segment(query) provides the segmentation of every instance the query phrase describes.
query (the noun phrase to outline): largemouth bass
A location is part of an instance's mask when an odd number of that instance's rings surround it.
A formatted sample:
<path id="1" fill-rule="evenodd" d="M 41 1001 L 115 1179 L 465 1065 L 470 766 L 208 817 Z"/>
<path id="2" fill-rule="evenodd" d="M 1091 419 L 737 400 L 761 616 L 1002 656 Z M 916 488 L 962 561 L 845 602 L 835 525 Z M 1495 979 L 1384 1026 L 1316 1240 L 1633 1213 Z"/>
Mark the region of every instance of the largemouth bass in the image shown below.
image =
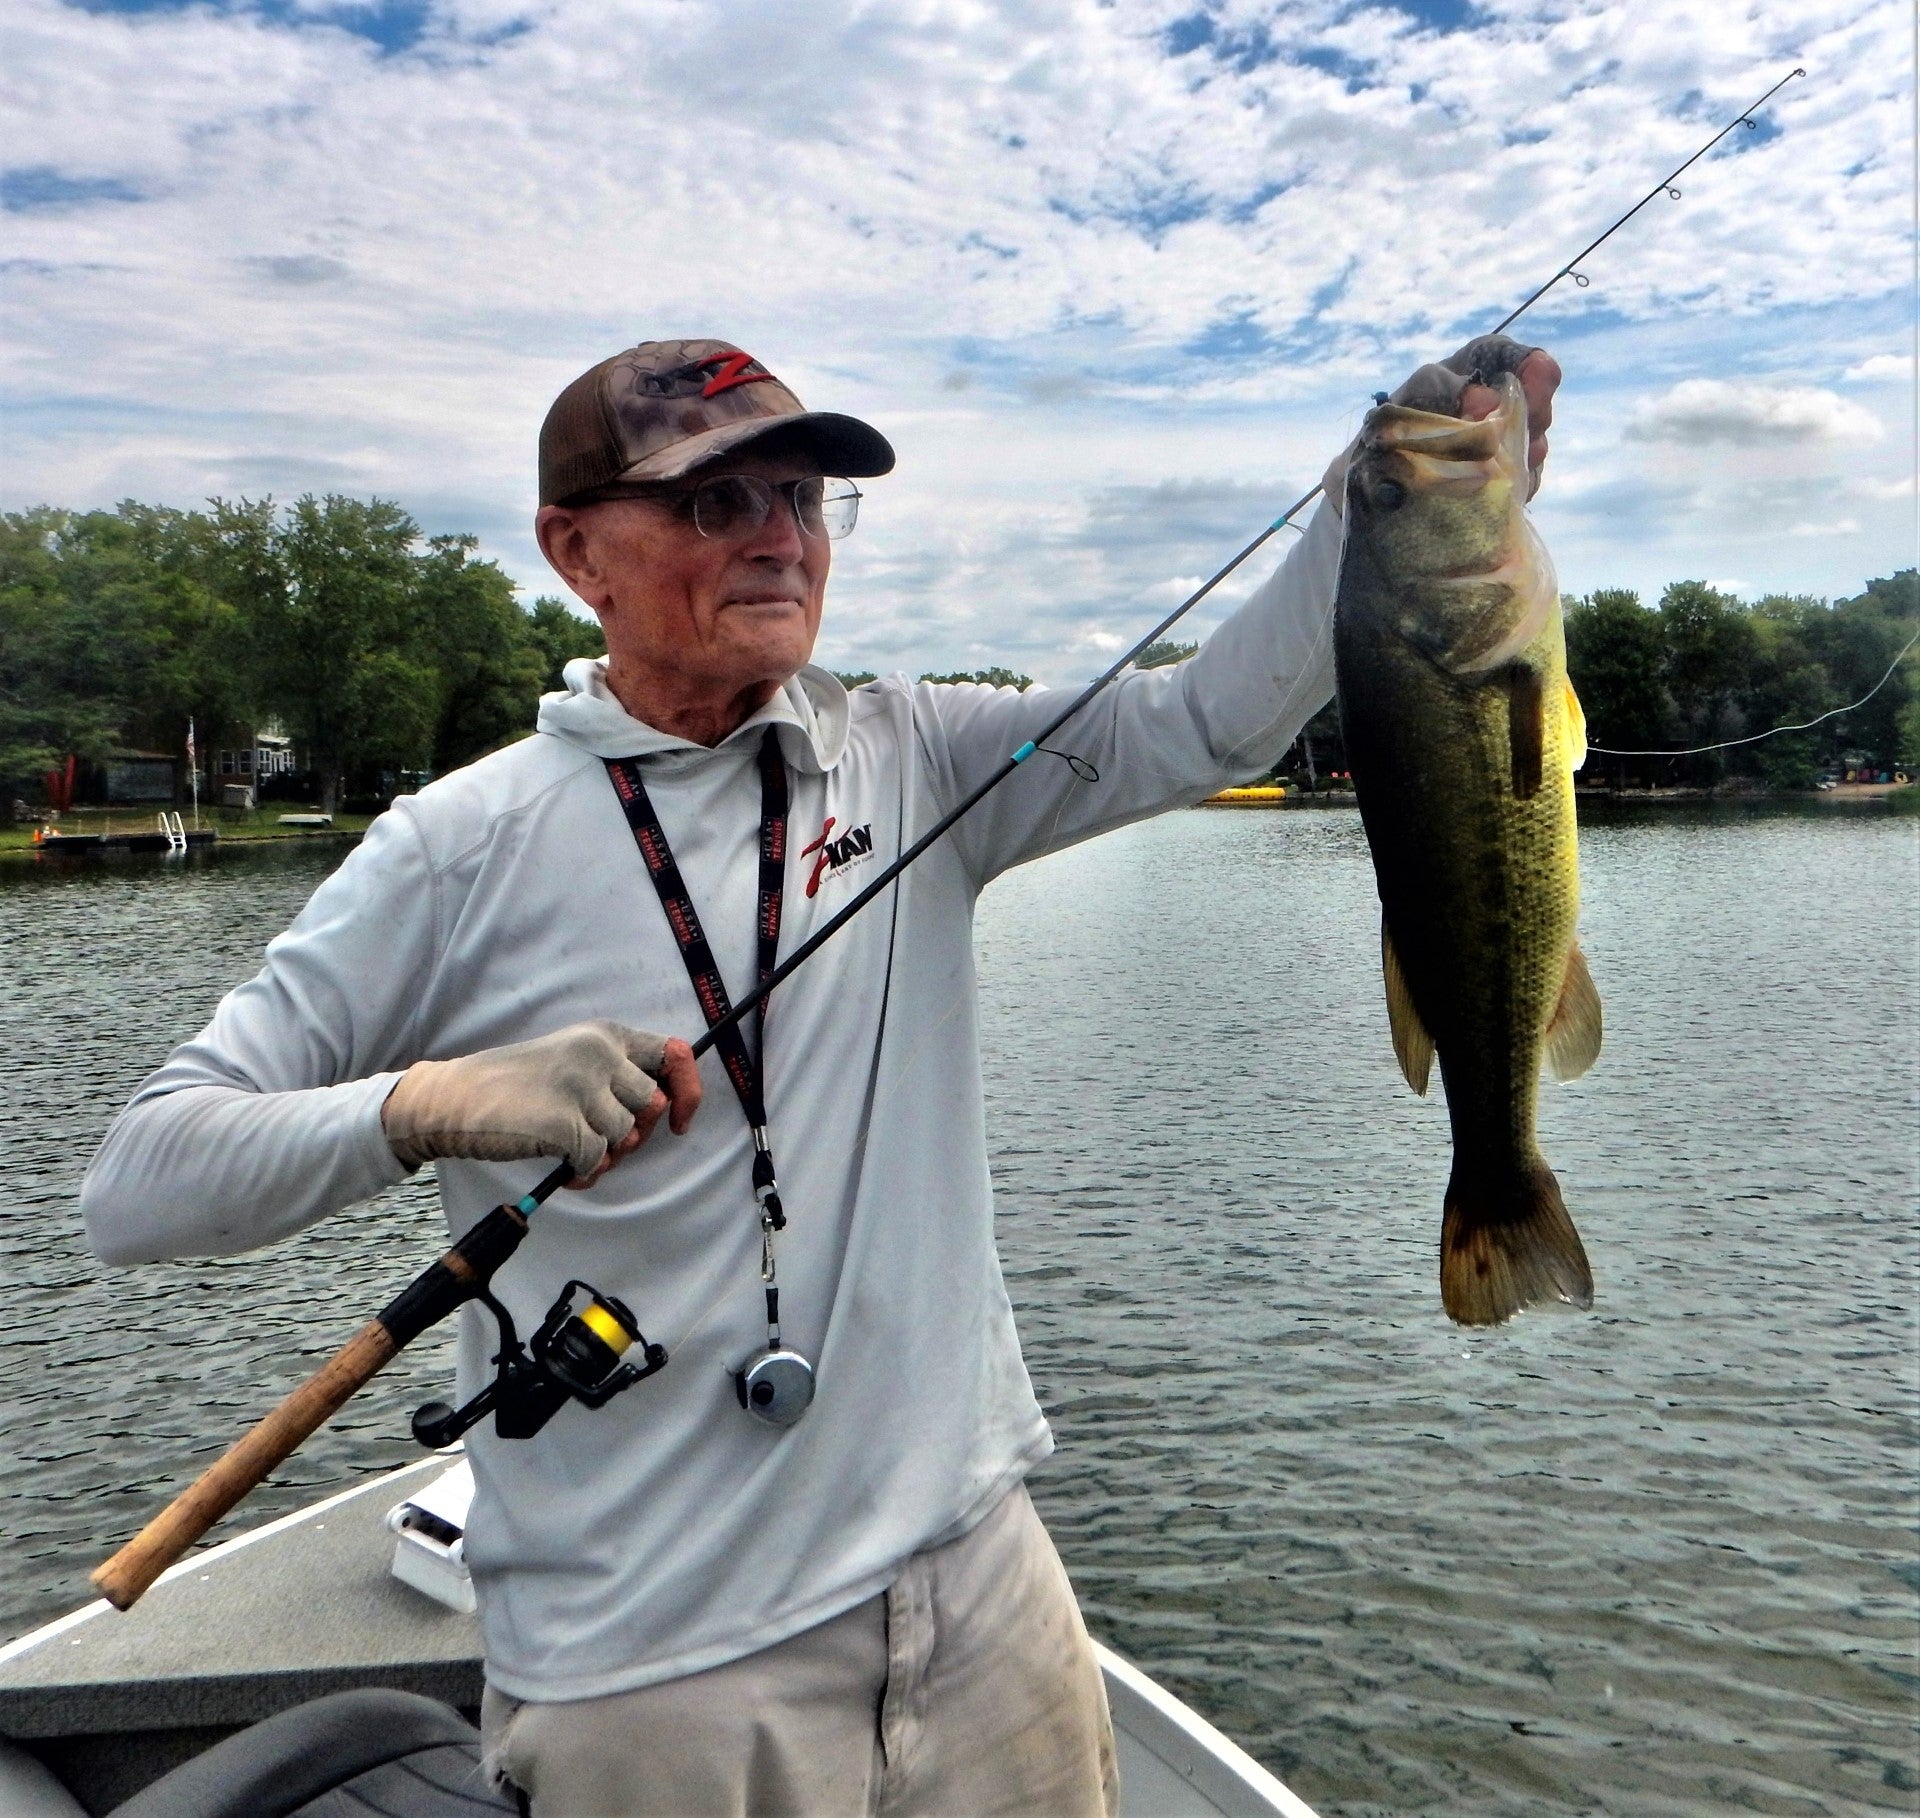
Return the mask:
<path id="1" fill-rule="evenodd" d="M 1547 552 L 1526 517 L 1528 409 L 1517 379 L 1504 374 L 1494 415 L 1474 423 L 1388 403 L 1370 413 L 1346 472 L 1346 533 L 1335 615 L 1337 685 L 1345 739 L 1381 898 L 1383 968 L 1393 1047 L 1409 1085 L 1424 1095 L 1437 1052 L 1452 1129 L 1453 1164 L 1444 1202 L 1439 1274 L 1445 1311 L 1463 1325 L 1495 1325 L 1522 1308 L 1555 1300 L 1591 1305 L 1589 1261 L 1534 1134 L 1541 1058 L 1563 1079 L 1585 1072 L 1601 1046 L 1601 1005 L 1575 934 L 1579 887 L 1572 776 L 1585 757 L 1585 720 L 1568 679 L 1557 581 Z"/>

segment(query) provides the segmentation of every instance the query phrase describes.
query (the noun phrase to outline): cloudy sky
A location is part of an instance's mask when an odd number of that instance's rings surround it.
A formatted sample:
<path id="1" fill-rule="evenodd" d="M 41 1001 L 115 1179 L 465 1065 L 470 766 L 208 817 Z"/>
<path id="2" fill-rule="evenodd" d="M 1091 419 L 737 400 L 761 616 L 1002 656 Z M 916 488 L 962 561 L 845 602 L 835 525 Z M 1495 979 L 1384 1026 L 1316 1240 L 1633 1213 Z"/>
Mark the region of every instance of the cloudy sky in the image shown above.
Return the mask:
<path id="1" fill-rule="evenodd" d="M 640 337 L 715 334 L 750 349 L 814 404 L 867 414 L 901 452 L 838 558 L 823 655 L 840 667 L 1020 666 L 1055 682 L 1091 672 L 1315 480 L 1377 391 L 1495 321 L 1697 145 L 1795 65 L 1808 72 L 1638 218 L 1525 321 L 1568 370 L 1539 521 L 1569 591 L 1701 576 L 1741 590 L 1843 594 L 1914 559 L 1914 52 L 1911 7 L 1882 0 L 1113 0 L 594 0 L 7 0 L 0 208 L 1 508 L 330 491 L 397 497 L 430 530 L 469 530 L 532 593 L 555 590 L 529 537 L 536 426 L 555 391 L 583 367 Z"/>

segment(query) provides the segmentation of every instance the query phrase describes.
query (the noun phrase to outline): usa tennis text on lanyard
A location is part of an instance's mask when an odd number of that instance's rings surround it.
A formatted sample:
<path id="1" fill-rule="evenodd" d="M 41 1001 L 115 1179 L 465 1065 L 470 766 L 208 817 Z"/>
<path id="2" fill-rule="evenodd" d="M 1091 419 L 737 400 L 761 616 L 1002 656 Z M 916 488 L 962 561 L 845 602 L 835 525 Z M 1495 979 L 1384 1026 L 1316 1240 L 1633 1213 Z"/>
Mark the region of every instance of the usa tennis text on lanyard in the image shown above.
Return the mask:
<path id="1" fill-rule="evenodd" d="M 814 1395 L 812 1364 L 781 1340 L 774 1238 L 786 1225 L 768 1133 L 764 1083 L 766 997 L 757 1006 L 755 1052 L 750 1053 L 737 1023 L 729 1023 L 731 1000 L 682 875 L 644 783 L 637 759 L 606 759 L 606 767 L 683 960 L 697 1000 L 710 1028 L 718 1028 L 713 1042 L 747 1118 L 753 1141 L 752 1183 L 762 1232 L 761 1277 L 765 1290 L 768 1345 L 733 1374 L 739 1399 L 746 1411 L 775 1426 L 790 1426 L 802 1416 Z M 787 772 L 773 726 L 765 731 L 758 758 L 762 794 L 757 915 L 757 985 L 764 985 L 775 969 L 782 913 L 789 799 Z"/>

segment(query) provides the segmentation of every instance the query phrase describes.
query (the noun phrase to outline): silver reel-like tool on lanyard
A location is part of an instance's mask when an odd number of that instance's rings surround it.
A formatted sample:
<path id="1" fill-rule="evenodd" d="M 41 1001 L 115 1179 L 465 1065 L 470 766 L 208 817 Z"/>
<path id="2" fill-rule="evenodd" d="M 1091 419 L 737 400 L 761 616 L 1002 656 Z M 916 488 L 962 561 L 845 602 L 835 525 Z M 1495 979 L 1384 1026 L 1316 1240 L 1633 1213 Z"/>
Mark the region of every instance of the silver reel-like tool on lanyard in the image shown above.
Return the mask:
<path id="1" fill-rule="evenodd" d="M 753 1142 L 752 1185 L 760 1229 L 760 1275 L 765 1297 L 767 1342 L 732 1374 L 741 1408 L 768 1425 L 785 1429 L 801 1419 L 815 1396 L 815 1371 L 810 1361 L 781 1339 L 775 1237 L 787 1227 L 770 1142 L 765 1098 L 766 1020 L 768 993 L 776 974 L 784 888 L 789 790 L 785 764 L 773 726 L 765 729 L 758 758 L 762 796 L 756 936 L 755 1044 L 751 1053 L 699 918 L 635 759 L 609 759 L 606 767 L 685 965 L 708 1030 L 746 1117 Z"/>

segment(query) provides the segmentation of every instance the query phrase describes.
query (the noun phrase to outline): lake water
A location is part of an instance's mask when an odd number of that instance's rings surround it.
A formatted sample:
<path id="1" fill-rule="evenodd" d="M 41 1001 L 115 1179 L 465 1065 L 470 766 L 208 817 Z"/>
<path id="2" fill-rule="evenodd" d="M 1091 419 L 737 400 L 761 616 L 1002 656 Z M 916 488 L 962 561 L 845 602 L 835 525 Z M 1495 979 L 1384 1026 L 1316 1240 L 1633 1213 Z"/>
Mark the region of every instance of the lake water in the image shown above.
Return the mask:
<path id="1" fill-rule="evenodd" d="M 1405 1090 L 1387 1044 L 1368 857 L 1353 813 L 1179 813 L 1026 869 L 990 889 L 978 916 L 987 1075 L 1003 1255 L 1030 1363 L 1061 1448 L 1033 1485 L 1098 1632 L 1204 1710 L 1326 1814 L 1838 1813 L 1920 1810 L 1920 1225 L 1916 1225 L 1917 823 L 1886 815 L 1658 810 L 1586 827 L 1584 941 L 1608 1011 L 1606 1051 L 1587 1080 L 1544 1093 L 1542 1136 L 1595 1265 L 1596 1307 L 1467 1335 L 1440 1316 L 1434 1262 L 1448 1147 L 1444 1109 Z M 317 847 L 80 870 L 0 867 L 0 1207 L 9 1373 L 0 1411 L 0 1633 L 82 1601 L 88 1568 L 439 1249 L 430 1187 L 417 1184 L 333 1220 L 273 1254 L 101 1275 L 79 1240 L 73 1198 L 87 1154 L 130 1088 L 242 976 L 339 854 Z M 248 1506 L 259 1519 L 410 1455 L 405 1413 L 445 1383 L 449 1346 L 430 1334 Z"/>

